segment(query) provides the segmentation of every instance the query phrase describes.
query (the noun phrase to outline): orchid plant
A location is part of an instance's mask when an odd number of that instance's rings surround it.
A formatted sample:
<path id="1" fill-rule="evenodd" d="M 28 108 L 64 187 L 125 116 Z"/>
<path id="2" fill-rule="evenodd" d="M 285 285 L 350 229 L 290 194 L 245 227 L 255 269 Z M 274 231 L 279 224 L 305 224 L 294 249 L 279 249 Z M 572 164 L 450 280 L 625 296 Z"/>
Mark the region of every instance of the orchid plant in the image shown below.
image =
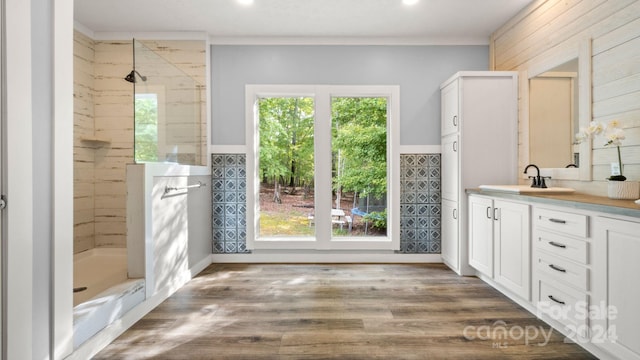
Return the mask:
<path id="1" fill-rule="evenodd" d="M 580 143 L 595 135 L 603 135 L 607 141 L 604 146 L 612 145 L 617 147 L 618 159 L 618 163 L 620 171 L 620 175 L 613 175 L 607 179 L 609 180 L 616 181 L 625 181 L 626 177 L 622 173 L 623 168 L 622 164 L 620 147 L 625 137 L 623 129 L 621 128 L 618 120 L 612 120 L 605 126 L 601 123 L 594 121 L 591 122 L 587 128 L 581 128 L 581 131 L 575 135 L 576 143 Z"/>

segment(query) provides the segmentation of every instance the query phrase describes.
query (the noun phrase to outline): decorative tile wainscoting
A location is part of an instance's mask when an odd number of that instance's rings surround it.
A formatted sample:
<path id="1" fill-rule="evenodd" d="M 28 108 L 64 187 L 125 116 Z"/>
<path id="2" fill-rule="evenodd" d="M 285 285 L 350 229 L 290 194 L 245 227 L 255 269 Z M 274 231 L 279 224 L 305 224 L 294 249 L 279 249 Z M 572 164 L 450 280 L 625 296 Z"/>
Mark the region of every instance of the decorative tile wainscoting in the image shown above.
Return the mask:
<path id="1" fill-rule="evenodd" d="M 441 243 L 441 166 L 440 154 L 402 154 L 400 168 L 401 193 L 400 206 L 400 248 L 399 253 L 440 253 Z"/>
<path id="2" fill-rule="evenodd" d="M 246 248 L 246 214 L 247 210 L 246 197 L 246 154 L 212 154 L 212 207 L 213 253 L 250 253 Z"/>
<path id="3" fill-rule="evenodd" d="M 401 214 L 400 249 L 398 253 L 414 254 L 419 253 L 440 253 L 441 235 L 441 199 L 440 154 L 401 154 L 401 195 L 400 206 Z M 246 197 L 246 154 L 212 154 L 212 208 L 213 253 L 250 253 L 246 248 L 246 214 L 247 210 Z"/>

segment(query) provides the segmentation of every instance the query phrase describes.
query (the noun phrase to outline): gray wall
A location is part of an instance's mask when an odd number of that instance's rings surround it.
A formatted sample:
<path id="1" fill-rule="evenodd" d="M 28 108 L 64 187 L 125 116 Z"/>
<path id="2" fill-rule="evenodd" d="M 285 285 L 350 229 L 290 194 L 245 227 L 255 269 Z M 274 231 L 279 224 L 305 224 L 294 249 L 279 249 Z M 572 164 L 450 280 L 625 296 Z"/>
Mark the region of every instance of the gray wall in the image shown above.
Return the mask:
<path id="1" fill-rule="evenodd" d="M 212 129 L 211 140 L 213 145 L 245 145 L 244 89 L 246 84 L 320 84 L 343 85 L 400 85 L 401 115 L 401 145 L 440 145 L 440 98 L 439 85 L 454 73 L 463 70 L 488 70 L 489 46 L 267 46 L 213 45 L 211 49 L 212 89 Z"/>

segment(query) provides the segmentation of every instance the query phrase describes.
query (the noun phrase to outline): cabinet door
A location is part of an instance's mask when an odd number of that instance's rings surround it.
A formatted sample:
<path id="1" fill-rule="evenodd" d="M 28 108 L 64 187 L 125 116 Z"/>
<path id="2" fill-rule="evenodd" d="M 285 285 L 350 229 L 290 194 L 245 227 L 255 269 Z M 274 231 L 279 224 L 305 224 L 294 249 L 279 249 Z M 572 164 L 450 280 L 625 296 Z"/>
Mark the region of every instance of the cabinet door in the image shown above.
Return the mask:
<path id="1" fill-rule="evenodd" d="M 493 278 L 493 201 L 489 198 L 474 196 L 469 196 L 468 201 L 469 220 L 468 224 L 469 228 L 469 261 L 470 265 L 482 273 Z"/>
<path id="2" fill-rule="evenodd" d="M 442 138 L 441 145 L 441 171 L 441 186 L 442 198 L 455 201 L 458 201 L 459 185 L 459 137 L 456 135 L 452 135 Z"/>
<path id="3" fill-rule="evenodd" d="M 451 83 L 441 90 L 441 136 L 452 134 L 458 132 L 459 124 L 459 116 L 458 112 L 459 106 L 458 81 L 456 80 Z"/>
<path id="4" fill-rule="evenodd" d="M 457 202 L 442 199 L 442 211 L 441 216 L 442 220 L 441 249 L 441 255 L 446 264 L 451 267 L 455 272 L 459 271 L 460 264 L 459 263 L 459 245 L 458 240 L 459 236 L 458 223 L 458 213 Z"/>
<path id="5" fill-rule="evenodd" d="M 622 359 L 640 359 L 640 287 L 637 280 L 640 275 L 640 227 L 639 223 L 601 217 L 596 217 L 594 226 L 595 238 L 593 244 L 593 291 L 594 299 L 593 304 L 603 311 L 591 312 L 592 326 L 591 330 L 592 342 L 599 345 Z"/>
<path id="6" fill-rule="evenodd" d="M 494 214 L 495 264 L 495 281 L 525 299 L 530 301 L 530 276 L 531 272 L 530 263 L 530 232 L 529 205 L 499 200 L 495 200 L 494 205 L 496 213 Z"/>

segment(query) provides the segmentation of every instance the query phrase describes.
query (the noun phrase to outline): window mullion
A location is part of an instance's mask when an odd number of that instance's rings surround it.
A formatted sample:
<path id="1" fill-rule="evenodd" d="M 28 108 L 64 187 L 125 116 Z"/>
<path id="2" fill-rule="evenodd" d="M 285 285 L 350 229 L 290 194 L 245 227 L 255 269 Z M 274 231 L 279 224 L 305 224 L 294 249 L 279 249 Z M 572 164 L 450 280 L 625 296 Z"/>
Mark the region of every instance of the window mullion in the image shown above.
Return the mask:
<path id="1" fill-rule="evenodd" d="M 316 116 L 315 127 L 315 143 L 314 147 L 315 155 L 315 193 L 316 215 L 316 235 L 317 249 L 329 249 L 331 244 L 331 215 L 332 201 L 331 190 L 332 184 L 331 161 L 331 106 L 330 95 L 326 88 L 322 87 L 318 87 L 316 92 L 315 103 L 316 108 L 315 111 Z"/>

